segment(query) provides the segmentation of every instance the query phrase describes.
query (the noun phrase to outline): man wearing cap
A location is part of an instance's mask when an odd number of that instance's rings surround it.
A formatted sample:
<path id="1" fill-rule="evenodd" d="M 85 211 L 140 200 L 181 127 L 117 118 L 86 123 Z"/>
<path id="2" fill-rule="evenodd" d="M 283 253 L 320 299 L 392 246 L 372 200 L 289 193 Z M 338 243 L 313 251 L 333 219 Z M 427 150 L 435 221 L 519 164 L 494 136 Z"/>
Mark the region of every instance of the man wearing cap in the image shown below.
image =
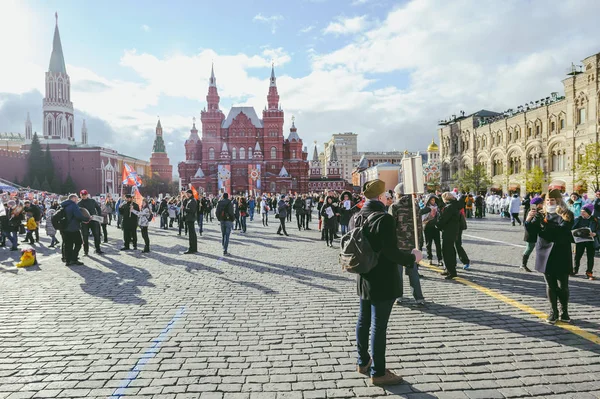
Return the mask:
<path id="1" fill-rule="evenodd" d="M 121 251 L 130 250 L 130 244 L 133 244 L 133 249 L 137 251 L 137 233 L 138 215 L 132 211 L 140 211 L 138 204 L 134 202 L 132 196 L 129 194 L 125 194 L 125 201 L 119 209 L 119 212 L 122 217 L 122 225 L 124 241 L 124 246 L 120 249 Z"/>
<path id="2" fill-rule="evenodd" d="M 412 200 L 412 196 L 404 194 L 403 183 L 399 183 L 394 189 L 396 199 L 388 209 L 388 213 L 393 216 L 396 222 L 396 230 L 398 242 L 398 249 L 409 252 L 415 247 L 415 233 L 414 228 L 413 205 L 418 209 L 418 205 L 416 199 Z M 408 276 L 413 295 L 417 305 L 421 305 L 425 304 L 420 282 L 420 277 L 418 271 L 418 263 L 411 266 L 406 266 L 404 270 L 402 265 L 398 265 L 401 291 L 403 294 L 403 271 Z M 423 227 L 421 218 L 417 217 L 418 242 L 419 241 L 418 247 L 422 248 Z M 396 303 L 400 305 L 405 301 L 402 293 L 397 299 Z"/>
<path id="3" fill-rule="evenodd" d="M 580 216 L 576 218 L 573 226 L 573 230 L 581 228 L 589 228 L 591 231 L 591 236 L 595 241 L 589 241 L 576 243 L 575 267 L 572 275 L 576 275 L 579 271 L 581 259 L 586 251 L 587 259 L 586 277 L 591 280 L 594 280 L 593 272 L 595 249 L 595 244 L 597 243 L 598 237 L 597 237 L 600 232 L 600 227 L 597 217 L 592 216 L 594 209 L 593 204 L 587 204 L 582 207 Z"/>
<path id="4" fill-rule="evenodd" d="M 185 222 L 188 230 L 189 248 L 184 254 L 192 254 L 197 253 L 197 235 L 195 229 L 195 222 L 197 218 L 198 205 L 193 195 L 193 191 L 189 188 L 186 192 L 187 202 L 185 202 L 185 206 L 183 207 Z"/>
<path id="5" fill-rule="evenodd" d="M 100 226 L 98 222 L 92 220 L 82 223 L 81 228 L 83 239 L 84 256 L 88 256 L 89 252 L 89 233 L 91 229 L 94 240 L 95 252 L 97 254 L 102 254 L 100 246 L 101 239 L 100 234 Z M 93 199 L 89 197 L 89 193 L 85 189 L 80 191 L 81 200 L 79 201 L 78 206 L 87 210 L 90 216 L 101 215 L 101 209 L 98 203 Z"/>
<path id="6" fill-rule="evenodd" d="M 35 220 L 38 226 L 42 218 L 42 215 L 41 210 L 38 205 L 32 204 L 29 200 L 25 200 L 24 203 L 24 209 L 23 207 L 24 212 L 30 212 Z M 35 241 L 39 243 L 39 227 L 36 227 L 35 232 Z M 28 240 L 24 240 L 25 243 Z"/>
<path id="7" fill-rule="evenodd" d="M 534 231 L 530 232 L 525 225 L 524 241 L 528 244 L 527 245 L 522 257 L 522 264 L 520 269 L 527 272 L 531 272 L 527 265 L 529 257 L 535 248 L 538 236 L 538 234 Z M 540 197 L 535 197 L 528 201 L 531 209 L 535 210 L 536 212 L 540 212 L 543 208 L 543 199 Z M 526 212 L 524 218 L 530 213 Z"/>
<path id="8" fill-rule="evenodd" d="M 385 188 L 385 183 L 377 179 L 364 184 L 363 191 L 367 200 L 361 209 L 350 222 L 350 229 L 356 227 L 357 220 L 363 220 L 367 237 L 374 251 L 380 253 L 376 266 L 368 273 L 357 276 L 357 292 L 360 298 L 360 309 L 356 328 L 358 360 L 357 372 L 371 377 L 371 382 L 378 386 L 399 384 L 403 378 L 386 369 L 385 351 L 386 347 L 386 330 L 395 299 L 402 295 L 398 265 L 411 266 L 422 259 L 421 252 L 416 249 L 411 251 L 399 250 L 398 245 L 398 239 L 396 231 L 396 222 L 392 216 L 385 212 L 385 206 L 381 201 Z M 369 340 L 372 344 L 372 356 L 369 356 Z"/>

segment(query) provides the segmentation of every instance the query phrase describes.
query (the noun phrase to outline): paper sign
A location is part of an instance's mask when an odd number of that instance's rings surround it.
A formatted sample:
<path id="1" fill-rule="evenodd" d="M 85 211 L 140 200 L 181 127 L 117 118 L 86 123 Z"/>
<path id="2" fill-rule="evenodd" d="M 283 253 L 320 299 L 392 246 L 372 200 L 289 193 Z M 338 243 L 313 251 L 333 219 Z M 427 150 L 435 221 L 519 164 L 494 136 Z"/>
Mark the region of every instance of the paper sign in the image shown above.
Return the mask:
<path id="1" fill-rule="evenodd" d="M 345 200 L 344 202 L 344 206 L 346 210 L 350 210 L 351 208 L 351 201 L 349 200 Z"/>
<path id="2" fill-rule="evenodd" d="M 402 161 L 402 166 L 404 189 L 404 194 L 420 194 L 424 193 L 423 169 L 422 162 L 422 158 L 420 155 L 408 158 L 406 156 Z"/>

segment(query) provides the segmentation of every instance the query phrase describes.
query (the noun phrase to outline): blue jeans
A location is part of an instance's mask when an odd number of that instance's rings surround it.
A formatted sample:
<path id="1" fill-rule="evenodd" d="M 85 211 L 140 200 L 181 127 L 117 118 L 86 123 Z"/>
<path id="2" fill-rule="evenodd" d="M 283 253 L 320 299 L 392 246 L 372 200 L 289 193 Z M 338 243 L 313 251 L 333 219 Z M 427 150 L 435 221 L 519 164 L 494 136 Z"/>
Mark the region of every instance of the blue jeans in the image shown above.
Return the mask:
<path id="1" fill-rule="evenodd" d="M 348 225 L 340 224 L 341 228 L 341 234 L 343 235 L 347 233 L 348 231 Z"/>
<path id="2" fill-rule="evenodd" d="M 9 231 L 11 232 L 5 232 L 7 233 L 6 237 L 10 240 L 12 245 L 11 248 L 16 249 L 18 245 L 18 232 L 14 231 Z"/>
<path id="3" fill-rule="evenodd" d="M 250 208 L 249 211 L 250 221 L 253 221 L 254 217 L 255 210 L 253 209 L 255 208 Z"/>
<path id="4" fill-rule="evenodd" d="M 229 221 L 223 221 L 225 222 L 221 222 L 222 242 L 224 252 L 227 252 L 229 243 L 229 239 L 233 226 L 233 222 Z"/>
<path id="5" fill-rule="evenodd" d="M 240 218 L 241 230 L 245 233 L 247 228 L 246 219 L 248 218 L 245 216 L 240 216 Z"/>
<path id="6" fill-rule="evenodd" d="M 388 321 L 394 304 L 394 300 L 389 300 L 373 301 L 360 299 L 360 308 L 356 331 L 358 359 L 358 365 L 362 367 L 366 366 L 372 357 L 372 361 L 370 376 L 384 376 L 386 368 L 385 366 L 386 334 Z M 369 336 L 373 355 L 369 357 Z"/>
<path id="7" fill-rule="evenodd" d="M 59 242 L 58 241 L 56 238 L 56 235 L 52 235 L 51 238 L 51 244 L 49 245 L 54 245 Z"/>
<path id="8" fill-rule="evenodd" d="M 409 277 L 409 281 L 414 299 L 417 300 L 424 300 L 420 283 L 420 279 L 418 271 L 418 265 L 416 264 L 411 268 L 406 267 L 406 273 Z M 398 264 L 398 268 L 400 277 L 400 284 L 401 290 L 403 293 L 403 272 L 404 266 Z"/>

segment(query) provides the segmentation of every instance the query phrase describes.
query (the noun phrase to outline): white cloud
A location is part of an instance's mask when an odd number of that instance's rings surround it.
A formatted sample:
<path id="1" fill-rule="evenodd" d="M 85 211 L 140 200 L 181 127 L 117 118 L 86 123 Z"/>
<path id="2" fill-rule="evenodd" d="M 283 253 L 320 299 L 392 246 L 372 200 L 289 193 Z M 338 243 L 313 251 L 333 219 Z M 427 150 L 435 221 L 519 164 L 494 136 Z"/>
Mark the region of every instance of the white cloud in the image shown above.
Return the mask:
<path id="1" fill-rule="evenodd" d="M 314 25 L 310 25 L 310 26 L 305 27 L 300 30 L 300 33 L 307 33 L 312 31 L 315 27 Z"/>
<path id="2" fill-rule="evenodd" d="M 367 15 L 350 18 L 344 17 L 337 17 L 335 21 L 330 22 L 328 26 L 322 31 L 326 34 L 344 35 L 349 34 L 353 34 L 358 33 L 364 30 L 367 26 Z"/>
<path id="3" fill-rule="evenodd" d="M 271 25 L 271 31 L 274 35 L 275 34 L 278 26 L 278 23 L 284 19 L 284 17 L 283 16 L 278 14 L 270 16 L 265 16 L 260 13 L 255 16 L 254 15 L 253 21 L 255 22 L 259 22 L 269 24 Z"/>
<path id="4" fill-rule="evenodd" d="M 352 6 L 357 6 L 366 4 L 371 0 L 355 0 L 352 2 Z"/>
<path id="5" fill-rule="evenodd" d="M 149 32 L 150 31 L 150 27 L 148 25 L 144 24 L 141 27 L 142 30 L 146 32 Z"/>

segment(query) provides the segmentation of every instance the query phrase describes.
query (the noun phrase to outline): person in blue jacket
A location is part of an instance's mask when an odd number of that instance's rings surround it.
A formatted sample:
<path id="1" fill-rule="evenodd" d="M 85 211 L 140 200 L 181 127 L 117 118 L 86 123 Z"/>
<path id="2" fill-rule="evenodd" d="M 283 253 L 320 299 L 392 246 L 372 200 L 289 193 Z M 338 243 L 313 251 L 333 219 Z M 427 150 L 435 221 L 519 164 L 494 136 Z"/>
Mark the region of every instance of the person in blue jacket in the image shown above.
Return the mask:
<path id="1" fill-rule="evenodd" d="M 79 251 L 81 250 L 83 242 L 81 234 L 81 222 L 87 221 L 77 203 L 79 201 L 79 197 L 75 194 L 71 194 L 68 199 L 60 204 L 65 211 L 67 220 L 67 225 L 65 229 L 62 233 L 64 245 L 64 256 L 67 266 L 80 265 L 84 264 L 78 260 Z"/>

